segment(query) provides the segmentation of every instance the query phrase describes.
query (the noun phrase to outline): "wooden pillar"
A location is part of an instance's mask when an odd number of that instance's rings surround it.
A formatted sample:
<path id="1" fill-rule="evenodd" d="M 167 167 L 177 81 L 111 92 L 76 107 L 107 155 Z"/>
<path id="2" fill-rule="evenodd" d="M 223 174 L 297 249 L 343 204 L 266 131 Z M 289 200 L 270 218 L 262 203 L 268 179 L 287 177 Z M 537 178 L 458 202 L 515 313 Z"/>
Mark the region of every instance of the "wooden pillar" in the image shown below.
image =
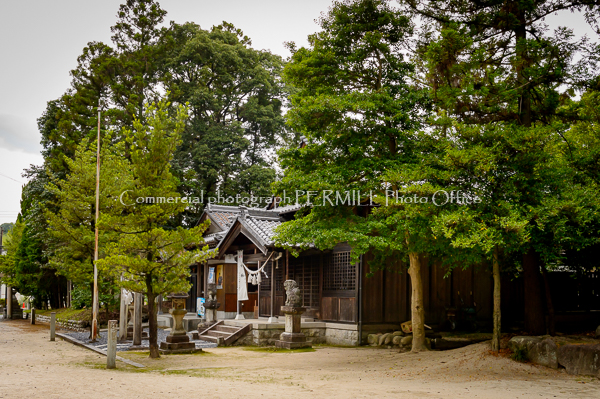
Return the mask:
<path id="1" fill-rule="evenodd" d="M 286 270 L 285 276 L 285 280 L 288 280 L 289 278 L 289 251 L 286 249 L 285 270 Z"/>
<path id="2" fill-rule="evenodd" d="M 268 321 L 271 322 L 276 322 L 277 320 L 275 316 L 274 317 L 275 299 L 275 262 L 271 261 L 272 266 L 271 269 L 271 290 L 270 305 L 271 303 L 270 310 L 270 316 Z"/>

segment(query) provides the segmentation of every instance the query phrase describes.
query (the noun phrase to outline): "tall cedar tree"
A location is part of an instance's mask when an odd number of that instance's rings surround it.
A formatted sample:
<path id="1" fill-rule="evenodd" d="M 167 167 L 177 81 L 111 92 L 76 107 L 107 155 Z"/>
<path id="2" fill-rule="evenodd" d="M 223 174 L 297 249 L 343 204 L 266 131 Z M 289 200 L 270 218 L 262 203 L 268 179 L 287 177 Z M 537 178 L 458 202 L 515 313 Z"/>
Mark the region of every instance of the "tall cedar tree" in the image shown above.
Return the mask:
<path id="1" fill-rule="evenodd" d="M 432 237 L 427 212 L 438 212 L 432 204 L 428 209 L 387 203 L 385 190 L 403 188 L 397 183 L 399 171 L 419 164 L 421 153 L 429 144 L 426 136 L 418 133 L 427 96 L 411 87 L 408 77 L 414 67 L 402 55 L 412 31 L 410 20 L 390 6 L 387 1 L 362 0 L 336 2 L 319 21 L 323 31 L 309 37 L 310 48 L 297 48 L 290 44 L 293 55 L 284 70 L 284 79 L 293 89 L 288 119 L 290 127 L 307 137 L 307 145 L 280 151 L 280 157 L 285 176 L 274 187 L 284 200 L 297 190 L 312 191 L 299 200 L 320 205 L 298 212 L 296 219 L 282 225 L 278 232 L 278 242 L 283 246 L 315 244 L 317 248 L 326 249 L 345 241 L 352 246 L 353 261 L 370 250 L 378 256 L 369 263 L 371 272 L 384 267 L 399 270 L 398 259 L 408 261 L 412 285 L 413 351 L 425 350 L 423 289 L 421 279 L 421 268 L 427 254 L 432 253 L 440 241 Z M 361 207 L 365 194 L 371 191 L 383 207 L 368 214 L 367 207 Z M 350 190 L 363 192 L 362 199 L 347 199 L 344 193 Z M 405 188 L 408 195 L 418 194 L 422 188 L 415 186 Z"/>

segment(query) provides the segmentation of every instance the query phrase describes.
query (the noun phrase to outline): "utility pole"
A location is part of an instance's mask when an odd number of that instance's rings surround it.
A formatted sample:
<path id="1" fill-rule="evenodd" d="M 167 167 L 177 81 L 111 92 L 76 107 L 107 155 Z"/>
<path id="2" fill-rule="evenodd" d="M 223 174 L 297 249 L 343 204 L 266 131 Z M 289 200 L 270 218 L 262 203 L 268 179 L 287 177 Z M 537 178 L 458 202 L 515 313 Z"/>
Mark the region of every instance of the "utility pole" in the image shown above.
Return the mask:
<path id="1" fill-rule="evenodd" d="M 99 214 L 99 192 L 100 170 L 100 147 L 101 143 L 100 138 L 101 116 L 101 101 L 99 98 L 98 107 L 98 121 L 97 144 L 97 156 L 96 191 L 95 220 L 95 240 L 94 263 L 93 299 L 92 331 L 91 341 L 95 341 L 98 334 L 98 319 L 97 321 L 99 307 L 98 290 L 98 272 L 97 268 L 99 236 L 98 224 Z"/>

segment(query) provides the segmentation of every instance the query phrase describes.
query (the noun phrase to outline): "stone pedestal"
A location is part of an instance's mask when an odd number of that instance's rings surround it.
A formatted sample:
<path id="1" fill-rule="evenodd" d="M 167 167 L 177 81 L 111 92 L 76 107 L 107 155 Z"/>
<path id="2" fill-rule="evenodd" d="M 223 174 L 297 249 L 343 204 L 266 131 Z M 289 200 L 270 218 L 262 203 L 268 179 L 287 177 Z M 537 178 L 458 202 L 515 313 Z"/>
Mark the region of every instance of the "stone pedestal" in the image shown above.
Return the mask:
<path id="1" fill-rule="evenodd" d="M 159 350 L 161 354 L 188 353 L 192 353 L 202 351 L 202 349 L 196 349 L 194 342 L 190 342 L 190 339 L 185 330 L 183 324 L 183 319 L 187 312 L 184 306 L 185 301 L 181 301 L 182 298 L 176 295 L 173 295 L 169 298 L 173 298 L 174 308 L 170 310 L 172 316 L 174 321 L 174 326 L 170 334 L 166 339 L 166 342 L 161 342 Z"/>
<path id="2" fill-rule="evenodd" d="M 281 306 L 281 310 L 285 317 L 285 332 L 280 335 L 280 340 L 275 342 L 275 346 L 278 348 L 292 349 L 305 348 L 310 348 L 313 346 L 308 342 L 307 342 L 305 334 L 301 332 L 301 316 L 307 309 L 303 307 Z"/>
<path id="3" fill-rule="evenodd" d="M 206 322 L 211 324 L 217 321 L 217 309 L 215 308 L 206 308 L 206 305 L 205 308 L 205 314 Z"/>

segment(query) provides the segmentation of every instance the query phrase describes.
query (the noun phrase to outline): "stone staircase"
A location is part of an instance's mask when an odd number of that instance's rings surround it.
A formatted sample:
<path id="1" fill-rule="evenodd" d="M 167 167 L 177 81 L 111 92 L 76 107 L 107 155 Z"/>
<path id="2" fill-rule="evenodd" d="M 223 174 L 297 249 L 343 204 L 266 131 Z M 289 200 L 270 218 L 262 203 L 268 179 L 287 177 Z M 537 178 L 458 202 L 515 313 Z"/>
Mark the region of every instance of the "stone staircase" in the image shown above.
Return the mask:
<path id="1" fill-rule="evenodd" d="M 238 339 L 242 337 L 252 330 L 252 324 L 247 324 L 241 327 L 224 325 L 223 320 L 222 320 L 215 323 L 209 327 L 203 330 L 193 334 L 193 338 L 215 343 L 219 346 L 228 346 L 234 343 Z"/>

